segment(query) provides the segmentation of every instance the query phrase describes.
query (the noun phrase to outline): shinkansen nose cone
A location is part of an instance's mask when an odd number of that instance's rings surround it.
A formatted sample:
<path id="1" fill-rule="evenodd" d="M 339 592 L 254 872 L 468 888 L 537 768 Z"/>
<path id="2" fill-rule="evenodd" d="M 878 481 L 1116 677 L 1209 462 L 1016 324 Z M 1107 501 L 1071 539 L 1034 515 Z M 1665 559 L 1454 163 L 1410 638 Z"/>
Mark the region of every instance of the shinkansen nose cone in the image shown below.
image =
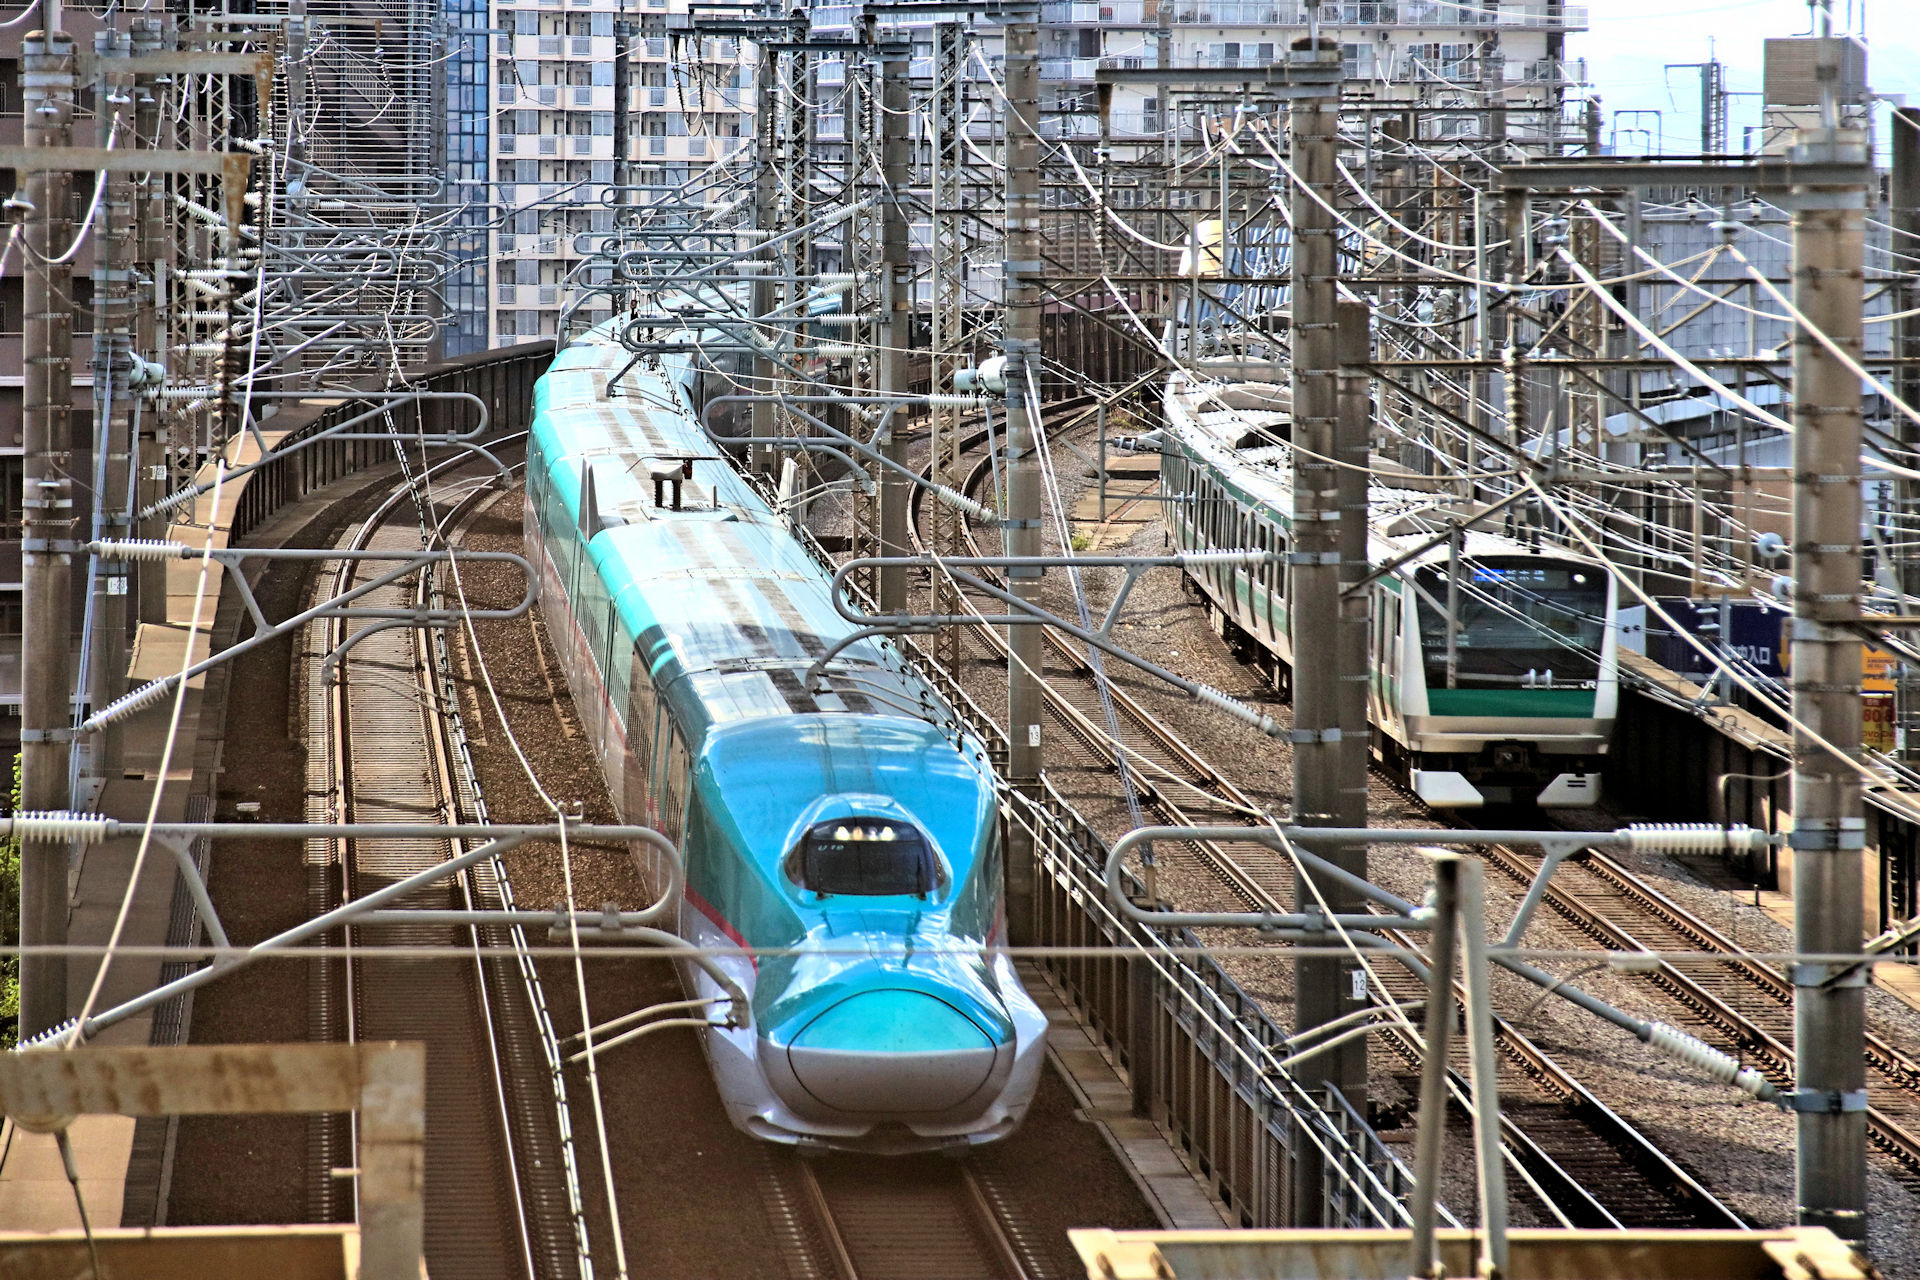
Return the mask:
<path id="1" fill-rule="evenodd" d="M 875 1115 L 922 1115 L 952 1112 L 969 1104 L 986 1105 L 1012 1062 L 1012 1045 L 998 1043 L 973 1018 L 935 993 L 906 988 L 877 988 L 854 993 L 825 1009 L 798 1031 L 784 1047 L 762 1040 L 761 1055 L 775 1088 L 796 1111 L 814 1112 L 824 1107 L 836 1112 Z"/>

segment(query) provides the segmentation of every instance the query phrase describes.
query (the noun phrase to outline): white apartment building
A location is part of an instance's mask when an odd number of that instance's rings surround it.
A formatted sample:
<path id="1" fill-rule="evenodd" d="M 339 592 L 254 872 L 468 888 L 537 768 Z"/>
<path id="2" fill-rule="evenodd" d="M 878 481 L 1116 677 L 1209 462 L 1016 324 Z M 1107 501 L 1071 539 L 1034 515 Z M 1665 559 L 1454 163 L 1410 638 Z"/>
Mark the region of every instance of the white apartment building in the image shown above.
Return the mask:
<path id="1" fill-rule="evenodd" d="M 1151 67 L 1164 56 L 1171 67 L 1259 67 L 1272 62 L 1311 31 L 1339 43 L 1349 84 L 1345 96 L 1385 103 L 1471 110 L 1499 98 L 1508 108 L 1549 107 L 1567 86 L 1584 80 L 1583 69 L 1565 60 L 1565 35 L 1586 30 L 1586 8 L 1553 0 L 1481 0 L 1477 3 L 1422 0 L 1051 0 L 1043 5 L 1042 80 L 1056 84 L 1063 104 L 1093 111 L 1094 72 L 1099 65 Z M 1115 137 L 1164 134 L 1171 123 L 1164 118 L 1162 94 L 1150 87 L 1121 86 L 1114 95 L 1112 126 Z M 1455 136 L 1474 136 L 1471 116 L 1448 117 L 1443 127 Z M 1531 116 L 1509 122 L 1515 137 L 1536 126 Z M 1091 116 L 1081 127 L 1095 129 Z"/>
<path id="2" fill-rule="evenodd" d="M 753 129 L 752 50 L 733 40 L 669 34 L 669 17 L 688 13 L 687 0 L 636 0 L 623 8 L 607 0 L 492 0 L 488 65 L 491 105 L 485 150 L 492 211 L 487 248 L 491 280 L 484 303 L 492 346 L 555 333 L 572 278 L 615 218 L 608 187 L 614 182 L 615 23 L 633 24 L 628 178 L 632 184 L 675 194 L 698 185 L 703 169 L 751 144 Z M 589 320 L 605 318 L 606 302 L 590 299 L 581 312 Z"/>
<path id="3" fill-rule="evenodd" d="M 449 171 L 468 191 L 467 270 L 448 291 L 459 337 L 448 350 L 468 350 L 554 334 L 576 270 L 612 224 L 615 22 L 634 24 L 629 181 L 671 196 L 696 189 L 707 166 L 752 145 L 756 51 L 750 43 L 684 34 L 689 0 L 630 0 L 625 10 L 610 0 L 443 0 L 443 12 L 473 32 L 484 10 L 486 55 L 448 81 Z M 1565 59 L 1565 36 L 1586 30 L 1586 7 L 1549 0 L 1043 0 L 1041 78 L 1049 132 L 1096 133 L 1094 74 L 1102 66 L 1259 67 L 1273 61 L 1312 30 L 1339 43 L 1349 81 L 1347 98 L 1432 109 L 1422 136 L 1468 140 L 1485 132 L 1491 104 L 1507 106 L 1510 137 L 1541 137 L 1567 88 L 1584 80 L 1583 68 Z M 1163 91 L 1151 85 L 1124 85 L 1113 95 L 1112 135 L 1123 142 L 1192 132 L 1192 122 L 1168 119 Z M 813 5 L 814 33 L 830 39 L 850 32 L 854 5 Z M 932 33 L 924 19 L 891 26 L 916 40 L 912 75 L 929 75 Z M 1000 52 L 997 25 L 981 23 L 982 54 L 997 69 Z M 839 67 L 826 60 L 816 76 L 824 98 L 838 95 Z M 829 146 L 840 141 L 839 121 L 828 111 L 815 135 Z M 606 314 L 588 301 L 587 318 Z M 991 93 L 977 82 L 976 101 Z"/>

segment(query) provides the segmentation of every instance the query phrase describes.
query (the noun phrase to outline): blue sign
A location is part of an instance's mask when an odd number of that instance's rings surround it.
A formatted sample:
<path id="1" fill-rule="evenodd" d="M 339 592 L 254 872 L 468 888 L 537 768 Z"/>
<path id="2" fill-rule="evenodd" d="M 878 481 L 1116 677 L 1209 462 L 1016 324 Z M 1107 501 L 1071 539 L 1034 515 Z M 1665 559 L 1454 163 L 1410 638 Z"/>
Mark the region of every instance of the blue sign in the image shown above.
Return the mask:
<path id="1" fill-rule="evenodd" d="M 1788 612 L 1778 607 L 1750 601 L 1734 601 L 1728 607 L 1730 636 L 1724 637 L 1732 656 L 1764 676 L 1783 680 L 1786 673 L 1783 662 Z M 1698 683 L 1717 672 L 1706 657 L 1651 613 L 1647 622 L 1646 656 L 1659 664 Z M 1657 602 L 1681 628 L 1702 640 L 1710 650 L 1721 654 L 1721 606 L 1719 601 L 1661 597 Z"/>

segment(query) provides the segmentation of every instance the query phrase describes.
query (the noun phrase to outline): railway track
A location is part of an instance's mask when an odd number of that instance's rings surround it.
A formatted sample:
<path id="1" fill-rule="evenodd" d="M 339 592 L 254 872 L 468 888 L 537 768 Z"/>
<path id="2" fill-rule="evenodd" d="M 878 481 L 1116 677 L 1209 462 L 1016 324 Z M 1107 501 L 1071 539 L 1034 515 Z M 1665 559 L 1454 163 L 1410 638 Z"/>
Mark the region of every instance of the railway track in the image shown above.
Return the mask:
<path id="1" fill-rule="evenodd" d="M 1042 1274 L 1031 1249 L 1007 1226 L 990 1190 L 966 1163 L 937 1156 L 878 1161 L 848 1157 L 807 1158 L 769 1149 L 763 1152 L 762 1182 L 782 1251 L 790 1258 L 792 1280 L 1039 1280 Z"/>
<path id="2" fill-rule="evenodd" d="M 317 1025 L 343 1039 L 422 1039 L 428 1054 L 425 1258 L 434 1275 L 567 1280 L 583 1273 L 584 1225 L 557 1093 L 559 1057 L 532 966 L 508 930 L 390 925 L 348 929 L 346 943 L 360 953 L 320 985 Z M 343 659 L 337 680 L 322 679 L 321 660 L 348 636 L 349 622 L 335 618 L 313 623 L 307 657 L 310 751 L 309 815 L 337 821 L 483 821 L 485 813 L 446 692 L 444 639 L 413 628 L 370 631 Z M 445 840 L 312 841 L 310 880 L 340 895 L 360 896 L 459 853 Z M 429 520 L 437 538 L 466 518 L 485 489 L 472 484 L 447 509 L 428 512 L 404 483 L 340 541 L 342 550 L 416 550 L 422 545 L 422 520 Z M 511 907 L 511 889 L 496 864 L 484 864 L 394 904 L 401 907 Z M 365 597 L 368 607 L 411 608 L 426 604 L 431 587 L 424 574 Z M 343 560 L 316 585 L 316 601 L 339 594 L 378 570 Z M 350 1163 L 351 1137 L 336 1126 L 315 1161 L 327 1171 Z M 393 945 L 448 949 L 449 958 L 383 960 L 377 952 Z M 435 470 L 456 471 L 460 459 Z"/>
<path id="3" fill-rule="evenodd" d="M 1604 853 L 1595 851 L 1560 865 L 1549 882 L 1545 904 L 1577 930 L 1610 950 L 1668 952 L 1699 951 L 1723 955 L 1725 960 L 1677 964 L 1662 962 L 1635 975 L 1678 1009 L 1677 1023 L 1709 1042 L 1744 1057 L 1782 1088 L 1791 1086 L 1793 1075 L 1793 987 L 1788 977 L 1769 964 L 1746 958 L 1736 944 Z M 1920 1181 L 1920 1062 L 1869 1029 L 1866 1038 L 1869 1092 L 1868 1131 L 1872 1143 L 1895 1163 L 1908 1183 Z M 1541 858 L 1513 847 L 1486 846 L 1487 864 L 1517 884 L 1531 883 Z"/>
<path id="4" fill-rule="evenodd" d="M 1521 1031 L 1496 1018 L 1496 1045 L 1500 1055 L 1503 1137 L 1512 1167 L 1545 1219 L 1576 1227 L 1723 1227 L 1744 1225 L 1739 1218 L 1643 1134 L 1587 1090 Z M 1114 731 L 1129 752 L 1131 782 L 1142 808 L 1170 825 L 1244 824 L 1264 817 L 1264 808 L 1123 689 L 1109 682 L 1104 701 L 1085 651 L 1046 632 L 1049 677 L 1047 692 L 1047 714 L 1081 759 L 1083 775 L 1101 788 L 1085 797 L 1111 804 L 1112 778 L 1118 771 L 1111 742 Z M 1235 898 L 1251 909 L 1288 911 L 1292 893 L 1292 866 L 1280 853 L 1249 845 L 1233 851 L 1196 843 L 1186 849 L 1217 876 Z M 962 634 L 972 659 L 1004 668 L 1007 651 L 997 631 L 971 627 Z M 1410 973 L 1382 966 L 1383 983 L 1395 1001 L 1419 1000 L 1425 989 Z M 1411 1068 L 1417 1068 L 1423 1050 L 1416 1036 L 1395 1028 L 1383 1037 Z M 1466 1108 L 1465 1044 L 1455 1043 L 1450 1085 L 1458 1106 Z M 990 460 L 982 458 L 965 481 L 972 495 L 988 474 Z M 962 526 L 965 555 L 983 555 L 970 527 Z M 1053 424 L 1079 410 L 1071 404 L 1047 411 Z M 1072 782 L 1055 771 L 1055 784 L 1074 801 Z M 915 519 L 915 543 L 923 549 L 920 520 Z"/>

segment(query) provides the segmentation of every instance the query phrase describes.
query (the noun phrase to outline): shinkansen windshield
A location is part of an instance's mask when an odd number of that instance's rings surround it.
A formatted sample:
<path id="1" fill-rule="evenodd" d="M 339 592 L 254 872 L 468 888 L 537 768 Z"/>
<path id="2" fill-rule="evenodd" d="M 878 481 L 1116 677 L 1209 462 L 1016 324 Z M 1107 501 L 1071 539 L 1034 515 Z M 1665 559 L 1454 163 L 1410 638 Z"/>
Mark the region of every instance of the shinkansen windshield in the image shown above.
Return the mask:
<path id="1" fill-rule="evenodd" d="M 1420 568 L 1416 576 L 1424 664 L 1429 688 L 1550 687 L 1590 687 L 1597 681 L 1599 656 L 1605 633 L 1608 584 L 1604 572 L 1588 566 L 1527 556 L 1461 560 L 1454 590 L 1457 615 L 1450 662 L 1446 615 L 1449 585 L 1445 563 Z"/>

